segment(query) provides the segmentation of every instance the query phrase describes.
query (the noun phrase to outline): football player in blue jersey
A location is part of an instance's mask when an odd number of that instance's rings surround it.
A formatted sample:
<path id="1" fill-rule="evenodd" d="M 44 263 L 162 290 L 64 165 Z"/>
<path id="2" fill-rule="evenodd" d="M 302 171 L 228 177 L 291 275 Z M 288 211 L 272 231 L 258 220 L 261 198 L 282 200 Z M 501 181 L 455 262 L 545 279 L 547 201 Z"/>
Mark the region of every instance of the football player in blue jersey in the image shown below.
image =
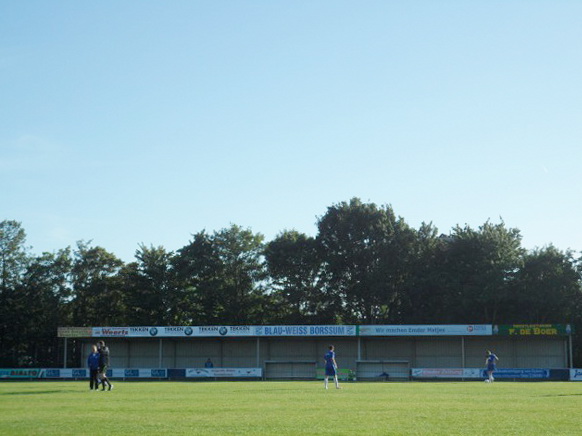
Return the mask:
<path id="1" fill-rule="evenodd" d="M 329 351 L 324 355 L 325 365 L 325 374 L 324 383 L 325 389 L 328 389 L 328 380 L 330 376 L 333 377 L 336 389 L 340 389 L 337 372 L 337 364 L 335 358 L 334 346 L 330 344 Z"/>
<path id="2" fill-rule="evenodd" d="M 497 356 L 490 351 L 487 351 L 486 355 L 486 359 L 485 363 L 487 370 L 488 378 L 484 381 L 489 382 L 493 382 L 494 380 L 493 373 L 496 369 L 496 362 L 499 360 Z"/>

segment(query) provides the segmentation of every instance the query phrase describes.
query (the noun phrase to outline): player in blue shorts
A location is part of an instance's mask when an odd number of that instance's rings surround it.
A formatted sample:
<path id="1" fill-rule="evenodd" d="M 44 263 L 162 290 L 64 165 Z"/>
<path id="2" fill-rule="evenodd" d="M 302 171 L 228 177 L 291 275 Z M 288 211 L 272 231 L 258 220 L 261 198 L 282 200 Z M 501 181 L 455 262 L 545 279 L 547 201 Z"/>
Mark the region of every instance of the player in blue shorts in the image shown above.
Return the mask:
<path id="1" fill-rule="evenodd" d="M 325 374 L 324 383 L 325 389 L 328 389 L 328 380 L 330 376 L 334 378 L 335 386 L 338 389 L 340 389 L 337 373 L 337 364 L 335 358 L 334 346 L 330 344 L 329 351 L 324 355 L 325 365 Z"/>
<path id="2" fill-rule="evenodd" d="M 488 377 L 489 378 L 484 381 L 493 382 L 494 380 L 493 373 L 496 369 L 496 362 L 499 360 L 497 356 L 490 351 L 487 351 L 485 364 L 486 364 L 487 371 Z"/>

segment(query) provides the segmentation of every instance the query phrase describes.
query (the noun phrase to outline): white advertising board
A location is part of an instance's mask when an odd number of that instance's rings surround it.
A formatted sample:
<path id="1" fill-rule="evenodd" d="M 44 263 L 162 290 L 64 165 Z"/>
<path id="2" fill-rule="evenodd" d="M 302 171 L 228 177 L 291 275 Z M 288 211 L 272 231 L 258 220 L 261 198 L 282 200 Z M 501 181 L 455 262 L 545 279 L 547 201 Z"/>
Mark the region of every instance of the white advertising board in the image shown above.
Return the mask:
<path id="1" fill-rule="evenodd" d="M 252 326 L 180 326 L 166 327 L 145 326 L 141 327 L 94 327 L 92 330 L 92 337 L 190 337 L 218 337 L 223 336 L 227 337 L 234 336 L 256 336 L 256 327 Z"/>
<path id="2" fill-rule="evenodd" d="M 481 378 L 481 368 L 412 368 L 411 373 L 413 378 L 441 378 L 454 379 Z"/>
<path id="3" fill-rule="evenodd" d="M 256 326 L 256 336 L 325 336 L 356 336 L 356 326 L 348 325 L 284 325 L 280 326 Z"/>
<path id="4" fill-rule="evenodd" d="M 364 325 L 359 327 L 359 335 L 362 336 L 487 336 L 492 335 L 492 325 Z"/>
<path id="5" fill-rule="evenodd" d="M 167 378 L 167 369 L 161 368 L 114 368 L 107 372 L 109 377 L 116 378 Z"/>
<path id="6" fill-rule="evenodd" d="M 186 377 L 197 378 L 243 378 L 247 377 L 254 378 L 262 377 L 262 368 L 188 368 L 186 371 Z"/>
<path id="7" fill-rule="evenodd" d="M 570 369 L 570 380 L 573 381 L 582 381 L 582 369 Z"/>

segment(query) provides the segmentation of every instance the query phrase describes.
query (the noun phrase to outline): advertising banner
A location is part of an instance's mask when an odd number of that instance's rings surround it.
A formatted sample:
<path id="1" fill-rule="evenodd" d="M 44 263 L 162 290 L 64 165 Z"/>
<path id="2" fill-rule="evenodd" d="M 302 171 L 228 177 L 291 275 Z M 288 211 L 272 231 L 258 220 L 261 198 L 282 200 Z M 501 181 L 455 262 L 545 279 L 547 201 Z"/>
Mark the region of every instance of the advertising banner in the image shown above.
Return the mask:
<path id="1" fill-rule="evenodd" d="M 89 378 L 89 371 L 85 368 L 47 368 L 45 369 L 0 369 L 0 378 L 4 378 L 21 379 L 25 378 L 46 379 L 68 379 Z M 167 378 L 167 369 L 154 368 L 152 369 L 135 368 L 123 369 L 116 368 L 114 369 L 109 369 L 107 373 L 108 377 L 117 378 Z"/>
<path id="2" fill-rule="evenodd" d="M 77 337 L 88 337 L 92 336 L 92 327 L 59 327 L 57 332 L 57 336 L 60 337 L 74 338 Z"/>
<path id="3" fill-rule="evenodd" d="M 157 368 L 115 368 L 111 370 L 111 377 L 114 378 L 167 378 L 167 369 Z"/>
<path id="4" fill-rule="evenodd" d="M 493 333 L 497 335 L 526 336 L 567 336 L 573 333 L 575 328 L 570 324 L 514 324 L 510 325 L 495 325 L 493 328 Z"/>
<path id="5" fill-rule="evenodd" d="M 505 368 L 503 369 L 497 369 L 493 374 L 495 379 L 548 379 L 550 376 L 550 369 L 528 368 Z M 481 376 L 486 379 L 487 373 L 484 368 L 481 372 Z"/>
<path id="6" fill-rule="evenodd" d="M 201 326 L 199 327 L 193 327 L 194 331 L 192 335 L 194 336 L 209 337 L 241 337 L 256 336 L 256 331 L 257 327 L 253 326 Z"/>
<path id="7" fill-rule="evenodd" d="M 359 335 L 362 336 L 487 336 L 492 335 L 492 325 L 364 325 L 359 327 Z"/>
<path id="8" fill-rule="evenodd" d="M 535 334 L 546 335 L 569 334 L 573 331 L 571 325 L 521 325 L 499 326 L 481 325 L 365 325 L 361 326 L 347 325 L 286 325 L 264 326 L 175 326 L 103 327 L 81 328 L 72 327 L 60 328 L 58 333 L 60 337 L 119 337 L 123 338 L 144 337 L 220 337 L 293 336 L 297 337 L 330 336 L 470 336 L 488 336 L 494 334 Z"/>
<path id="9" fill-rule="evenodd" d="M 334 325 L 282 325 L 280 326 L 197 326 L 175 327 L 94 327 L 92 330 L 92 337 L 244 337 L 267 336 L 356 336 L 356 326 Z"/>
<path id="10" fill-rule="evenodd" d="M 129 337 L 129 327 L 92 327 L 92 337 Z"/>
<path id="11" fill-rule="evenodd" d="M 32 368 L 8 368 L 4 369 L 0 369 L 0 378 L 5 379 L 11 379 L 34 378 L 39 378 L 43 376 L 44 370 L 36 368 L 32 369 Z"/>
<path id="12" fill-rule="evenodd" d="M 92 336 L 95 337 L 205 337 L 256 336 L 256 327 L 252 326 L 180 326 L 164 327 L 146 326 L 144 327 L 96 327 L 92 328 Z"/>
<path id="13" fill-rule="evenodd" d="M 186 377 L 197 378 L 257 378 L 262 377 L 262 368 L 188 368 L 186 371 Z"/>
<path id="14" fill-rule="evenodd" d="M 89 377 L 89 371 L 84 368 L 49 368 L 41 370 L 43 371 L 41 378 L 84 378 Z"/>
<path id="15" fill-rule="evenodd" d="M 570 380 L 573 381 L 582 381 L 582 369 L 570 369 Z"/>
<path id="16" fill-rule="evenodd" d="M 412 368 L 411 373 L 413 378 L 435 378 L 458 379 L 464 379 L 481 378 L 481 368 Z"/>
<path id="17" fill-rule="evenodd" d="M 256 326 L 256 336 L 356 336 L 356 327 L 349 325 L 296 325 L 284 326 Z"/>

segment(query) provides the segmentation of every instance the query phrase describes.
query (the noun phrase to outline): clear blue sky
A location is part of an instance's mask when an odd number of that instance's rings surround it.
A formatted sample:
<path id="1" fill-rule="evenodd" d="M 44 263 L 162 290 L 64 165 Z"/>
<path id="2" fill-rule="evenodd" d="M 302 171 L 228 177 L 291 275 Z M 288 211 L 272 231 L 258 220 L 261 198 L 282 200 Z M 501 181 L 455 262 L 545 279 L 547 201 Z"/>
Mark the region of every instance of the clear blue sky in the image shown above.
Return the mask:
<path id="1" fill-rule="evenodd" d="M 264 234 L 268 241 L 285 228 L 316 235 L 316 220 L 332 205 L 356 196 L 379 205 L 388 204 L 414 228 L 431 221 L 444 234 L 457 224 L 478 227 L 489 219 L 520 229 L 526 249 L 553 244 L 561 249 L 582 250 L 582 2 L 576 1 L 236 1 L 0 1 L 0 218 L 21 221 L 33 252 L 54 251 L 88 239 L 130 262 L 140 242 L 174 251 L 189 243 L 192 234 L 204 229 L 211 233 L 234 223 Z"/>

